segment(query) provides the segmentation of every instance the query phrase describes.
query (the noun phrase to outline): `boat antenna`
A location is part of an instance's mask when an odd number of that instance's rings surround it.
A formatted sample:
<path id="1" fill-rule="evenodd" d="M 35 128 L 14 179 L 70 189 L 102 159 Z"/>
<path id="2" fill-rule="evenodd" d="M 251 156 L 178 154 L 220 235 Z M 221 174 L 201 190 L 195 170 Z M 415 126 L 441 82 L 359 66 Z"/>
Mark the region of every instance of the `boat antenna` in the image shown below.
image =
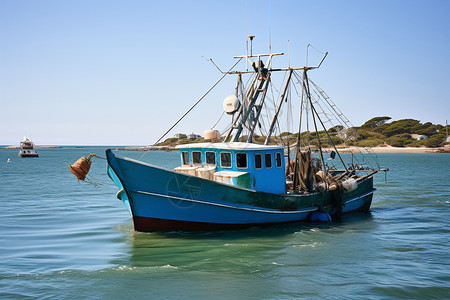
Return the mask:
<path id="1" fill-rule="evenodd" d="M 252 44 L 253 38 L 256 36 L 251 35 L 250 37 L 249 35 L 250 43 L 250 57 L 254 56 L 252 54 Z"/>
<path id="2" fill-rule="evenodd" d="M 306 63 L 305 65 L 307 68 L 308 64 L 308 53 L 309 47 L 312 45 L 308 44 L 307 46 L 306 53 Z"/>
<path id="3" fill-rule="evenodd" d="M 248 71 L 248 36 L 247 19 L 247 1 L 245 1 L 245 33 L 246 49 L 246 71 Z"/>
<path id="4" fill-rule="evenodd" d="M 288 40 L 288 66 L 290 69 L 290 40 Z"/>
<path id="5" fill-rule="evenodd" d="M 270 16 L 270 0 L 269 0 L 268 9 L 268 28 L 269 34 L 268 32 L 269 36 L 269 52 L 271 55 L 271 31 Z"/>

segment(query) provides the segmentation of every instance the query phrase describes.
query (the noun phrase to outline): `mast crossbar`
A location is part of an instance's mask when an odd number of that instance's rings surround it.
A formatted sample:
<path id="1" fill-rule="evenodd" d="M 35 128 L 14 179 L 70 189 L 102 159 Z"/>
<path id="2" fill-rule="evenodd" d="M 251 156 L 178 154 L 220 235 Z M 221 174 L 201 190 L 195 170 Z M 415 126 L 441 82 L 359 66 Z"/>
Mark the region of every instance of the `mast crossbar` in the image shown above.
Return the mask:
<path id="1" fill-rule="evenodd" d="M 272 53 L 270 54 L 265 54 L 251 55 L 235 56 L 232 58 L 239 58 L 254 57 L 258 57 L 271 56 L 284 55 L 284 53 Z"/>

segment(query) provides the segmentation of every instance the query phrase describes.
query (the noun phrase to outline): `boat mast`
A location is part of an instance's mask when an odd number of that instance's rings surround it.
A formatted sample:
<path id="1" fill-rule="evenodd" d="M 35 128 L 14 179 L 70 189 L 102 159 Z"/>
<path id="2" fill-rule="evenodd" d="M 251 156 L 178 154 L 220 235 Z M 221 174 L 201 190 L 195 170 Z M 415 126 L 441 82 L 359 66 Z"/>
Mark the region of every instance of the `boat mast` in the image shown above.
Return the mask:
<path id="1" fill-rule="evenodd" d="M 313 122 L 315 130 L 318 143 L 319 152 L 322 163 L 322 167 L 324 171 L 325 172 L 326 172 L 325 167 L 325 162 L 323 157 L 322 146 L 321 141 L 319 137 L 318 130 L 316 122 L 316 118 L 314 113 L 314 109 L 311 97 L 310 91 L 309 82 L 307 74 L 308 69 L 304 69 L 303 81 L 304 89 L 306 93 L 307 99 L 309 102 L 312 111 L 311 115 L 312 115 Z"/>
<path id="2" fill-rule="evenodd" d="M 272 133 L 276 122 L 278 117 L 279 112 L 286 95 L 287 89 L 290 83 L 292 72 L 293 74 L 293 69 L 289 70 L 288 79 L 287 77 L 286 83 L 284 87 L 283 92 L 280 98 L 274 117 L 270 126 L 268 134 L 264 144 L 267 145 L 269 144 Z"/>
<path id="3" fill-rule="evenodd" d="M 252 50 L 252 43 L 254 36 L 249 36 L 251 44 L 250 47 L 250 56 L 248 53 L 244 56 L 236 56 L 233 58 L 246 58 L 247 63 L 250 63 L 253 68 L 253 71 L 238 72 L 240 71 L 230 72 L 230 74 L 237 74 L 240 76 L 245 73 L 256 73 L 256 75 L 249 87 L 245 95 L 242 100 L 251 99 L 247 105 L 242 105 L 235 119 L 224 140 L 225 141 L 237 142 L 239 139 L 246 124 L 250 118 L 249 130 L 250 130 L 247 142 L 252 142 L 253 134 L 256 127 L 259 122 L 259 118 L 268 88 L 269 87 L 271 71 L 272 71 L 270 66 L 273 56 L 279 55 L 283 55 L 283 53 L 274 53 L 253 55 Z M 265 66 L 260 57 L 268 56 Z M 260 103 L 257 106 L 256 101 L 262 92 Z M 257 58 L 254 62 L 249 58 Z M 254 108 L 256 108 L 256 117 L 254 114 Z M 253 114 L 254 119 L 249 117 Z"/>
<path id="4" fill-rule="evenodd" d="M 301 97 L 300 108 L 299 125 L 297 138 L 296 147 L 296 152 L 294 164 L 293 180 L 293 184 L 294 190 L 300 185 L 302 181 L 300 180 L 299 173 L 299 154 L 301 151 L 301 128 L 303 112 L 303 99 L 304 93 L 302 90 Z M 302 89 L 304 88 L 303 86 Z"/>
<path id="5" fill-rule="evenodd" d="M 250 128 L 250 132 L 248 136 L 247 143 L 252 143 L 253 139 L 253 135 L 256 128 L 257 124 L 259 124 L 259 119 L 265 99 L 268 89 L 269 88 L 267 88 L 270 83 L 270 78 L 269 76 L 267 83 L 266 88 L 265 88 L 261 97 L 260 103 L 257 105 L 255 105 L 256 109 L 257 110 L 256 115 L 253 120 L 251 120 Z"/>
<path id="6" fill-rule="evenodd" d="M 247 121 L 249 117 L 251 112 L 255 106 L 256 100 L 258 99 L 260 92 L 264 91 L 269 87 L 267 83 L 263 90 L 264 84 L 268 82 L 269 74 L 266 78 L 262 77 L 256 76 L 252 84 L 249 89 L 249 92 L 251 92 L 251 100 L 246 108 L 244 104 L 241 108 L 238 115 L 235 120 L 235 122 L 229 131 L 225 139 L 225 142 L 232 134 L 231 142 L 236 142 L 238 141 L 244 127 L 244 125 Z M 239 122 L 237 126 L 235 124 L 238 120 L 241 115 L 242 115 Z M 259 121 L 255 118 L 254 123 Z M 260 79 L 259 85 L 258 83 L 258 79 Z"/>
<path id="7" fill-rule="evenodd" d="M 255 36 L 249 36 L 251 44 L 250 55 L 240 56 L 236 56 L 233 58 L 245 58 L 247 62 L 251 64 L 254 70 L 238 71 L 227 72 L 230 74 L 236 74 L 240 76 L 247 73 L 252 73 L 256 75 L 242 99 L 244 103 L 237 114 L 226 136 L 223 141 L 238 142 L 244 128 L 247 127 L 249 131 L 247 142 L 252 143 L 253 135 L 260 118 L 262 108 L 270 82 L 271 72 L 288 71 L 288 77 L 281 95 L 264 144 L 269 144 L 283 102 L 287 94 L 288 87 L 291 81 L 292 75 L 296 70 L 303 70 L 305 71 L 319 68 L 324 60 L 328 53 L 325 54 L 318 66 L 313 67 L 291 68 L 287 68 L 271 69 L 271 61 L 273 56 L 282 55 L 285 53 L 274 53 L 253 55 L 252 50 L 252 41 Z M 261 59 L 264 55 L 268 58 L 265 66 Z M 256 104 L 257 99 L 261 96 L 260 104 Z M 246 99 L 250 99 L 249 104 L 244 104 Z M 257 58 L 253 62 L 251 58 Z M 246 125 L 249 119 L 250 117 L 250 123 Z"/>
<path id="8" fill-rule="evenodd" d="M 305 88 L 306 90 L 306 94 L 308 98 L 311 109 L 311 113 L 312 115 L 319 147 L 320 156 L 322 161 L 323 167 L 324 172 L 328 172 L 325 169 L 325 164 L 322 150 L 321 141 L 319 137 L 316 121 L 316 117 L 318 119 L 322 126 L 328 138 L 331 143 L 341 162 L 345 170 L 348 171 L 348 170 L 334 142 L 330 136 L 327 129 L 314 106 L 312 102 L 311 94 L 310 93 L 309 80 L 307 76 L 307 69 L 305 69 L 304 72 L 304 82 L 306 82 Z"/>
<path id="9" fill-rule="evenodd" d="M 315 114 L 320 122 L 327 136 L 339 158 L 345 170 L 348 171 L 348 169 L 345 164 L 339 152 L 336 147 L 336 146 L 324 124 L 320 117 L 318 112 L 317 111 L 314 106 L 311 106 L 313 116 Z M 353 154 L 352 156 L 352 166 L 353 164 Z M 316 133 L 318 137 L 317 130 L 316 132 Z"/>

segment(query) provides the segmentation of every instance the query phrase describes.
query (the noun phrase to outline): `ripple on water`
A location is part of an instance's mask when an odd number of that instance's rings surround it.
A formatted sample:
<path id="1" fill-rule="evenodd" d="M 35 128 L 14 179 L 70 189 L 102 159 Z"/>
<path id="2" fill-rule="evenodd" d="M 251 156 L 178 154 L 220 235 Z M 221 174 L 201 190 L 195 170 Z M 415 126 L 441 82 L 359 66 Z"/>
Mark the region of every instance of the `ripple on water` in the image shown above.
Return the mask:
<path id="1" fill-rule="evenodd" d="M 114 197 L 117 190 L 106 176 L 105 163 L 99 160 L 93 163 L 91 173 L 98 178 L 104 176 L 106 184 L 96 187 L 77 182 L 66 167 L 81 156 L 91 153 L 102 153 L 103 147 L 77 149 L 41 150 L 39 159 L 30 161 L 14 159 L 12 163 L 3 163 L 12 152 L 0 151 L 0 186 L 3 205 L 0 214 L 0 298 L 87 298 L 102 299 L 141 298 L 258 299 L 347 298 L 356 297 L 372 299 L 412 298 L 445 299 L 449 296 L 450 266 L 448 251 L 450 187 L 444 179 L 450 177 L 449 156 L 429 155 L 379 155 L 385 166 L 391 167 L 386 184 L 382 175 L 375 178 L 376 188 L 371 213 L 346 215 L 341 221 L 328 224 L 314 224 L 300 223 L 271 227 L 232 231 L 190 233 L 186 232 L 146 233 L 134 232 L 131 218 L 121 202 Z M 150 163 L 161 159 L 165 164 L 178 164 L 178 153 L 149 153 L 146 157 Z"/>

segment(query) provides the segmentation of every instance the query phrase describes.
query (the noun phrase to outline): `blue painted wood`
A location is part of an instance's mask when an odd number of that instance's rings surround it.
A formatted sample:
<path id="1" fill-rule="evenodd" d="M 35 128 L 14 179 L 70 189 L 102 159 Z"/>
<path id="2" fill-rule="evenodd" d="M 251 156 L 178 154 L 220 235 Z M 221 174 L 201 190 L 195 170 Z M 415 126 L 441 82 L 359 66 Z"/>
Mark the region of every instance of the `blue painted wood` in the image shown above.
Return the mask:
<path id="1" fill-rule="evenodd" d="M 269 193 L 242 188 L 169 170 L 135 160 L 115 155 L 111 150 L 107 150 L 106 154 L 108 161 L 108 174 L 119 188 L 118 198 L 122 200 L 132 215 L 134 221 L 135 229 L 139 231 L 148 231 L 166 229 L 218 229 L 233 226 L 241 227 L 300 221 L 306 220 L 311 212 L 317 211 L 319 207 L 333 216 L 334 210 L 332 192 L 301 194 Z M 344 195 L 345 206 L 341 209 L 344 213 L 369 209 L 374 189 L 372 178 L 370 177 L 359 184 L 358 189 Z"/>
<path id="2" fill-rule="evenodd" d="M 201 153 L 201 165 L 206 166 L 206 153 L 211 152 L 215 153 L 216 161 L 216 172 L 225 171 L 246 172 L 250 173 L 250 188 L 259 191 L 271 193 L 285 193 L 285 170 L 284 147 L 280 146 L 266 146 L 260 145 L 253 147 L 245 147 L 246 143 L 228 143 L 229 147 L 218 148 L 216 144 L 201 144 L 197 147 L 193 145 L 180 146 L 180 161 L 181 165 L 187 163 L 183 159 L 183 152 L 189 152 L 189 165 L 196 165 L 193 155 L 194 152 Z M 229 153 L 231 158 L 231 164 L 228 168 L 221 163 L 221 153 Z M 239 167 L 237 163 L 237 156 L 245 153 L 247 162 L 246 167 Z M 259 155 L 261 158 L 261 167 L 257 168 L 255 164 L 255 157 Z M 266 154 L 270 157 L 270 166 L 266 166 L 265 159 Z"/>

